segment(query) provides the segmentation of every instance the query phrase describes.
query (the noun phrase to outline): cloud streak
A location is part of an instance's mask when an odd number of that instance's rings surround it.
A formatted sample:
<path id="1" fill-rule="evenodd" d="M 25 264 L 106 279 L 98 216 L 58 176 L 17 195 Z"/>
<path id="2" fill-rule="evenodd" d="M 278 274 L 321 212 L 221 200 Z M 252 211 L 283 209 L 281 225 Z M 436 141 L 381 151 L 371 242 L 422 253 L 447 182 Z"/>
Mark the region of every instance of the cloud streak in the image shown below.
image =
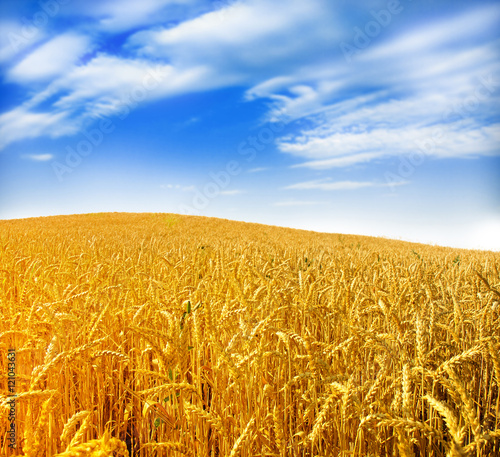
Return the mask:
<path id="1" fill-rule="evenodd" d="M 31 154 L 23 155 L 23 158 L 33 161 L 38 162 L 44 162 L 52 160 L 54 157 L 54 155 L 49 153 L 44 153 L 46 154 Z"/>
<path id="2" fill-rule="evenodd" d="M 266 171 L 270 170 L 269 169 L 268 167 L 257 167 L 248 170 L 248 173 L 258 173 Z"/>
<path id="3" fill-rule="evenodd" d="M 7 74 L 8 80 L 23 83 L 29 83 L 40 80 L 46 80 L 66 73 L 83 55 L 91 50 L 91 41 L 88 36 L 72 33 L 67 33 L 58 36 L 50 40 L 33 51 L 10 70 Z"/>
<path id="4" fill-rule="evenodd" d="M 394 184 L 380 183 L 368 181 L 341 181 L 333 182 L 329 179 L 322 179 L 320 180 L 315 180 L 302 182 L 287 186 L 282 189 L 287 190 L 313 190 L 332 191 L 355 190 L 366 188 L 379 188 L 390 187 L 396 185 L 404 185 L 409 183 L 407 181 L 403 181 Z"/>

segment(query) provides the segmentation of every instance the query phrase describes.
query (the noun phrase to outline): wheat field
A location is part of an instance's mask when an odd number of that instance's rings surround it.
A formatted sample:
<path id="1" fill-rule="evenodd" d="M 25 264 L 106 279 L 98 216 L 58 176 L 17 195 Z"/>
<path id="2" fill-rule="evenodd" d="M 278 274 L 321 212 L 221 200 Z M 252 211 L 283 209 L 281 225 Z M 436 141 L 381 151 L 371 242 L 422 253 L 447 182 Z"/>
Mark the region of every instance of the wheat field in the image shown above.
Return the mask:
<path id="1" fill-rule="evenodd" d="M 35 456 L 281 456 L 500 456 L 499 386 L 500 382 L 500 253 L 461 250 L 366 237 L 318 233 L 210 218 L 164 214 L 95 214 L 0 221 L 0 454 Z M 11 394 L 8 389 L 8 354 L 15 352 L 15 448 L 9 448 Z"/>

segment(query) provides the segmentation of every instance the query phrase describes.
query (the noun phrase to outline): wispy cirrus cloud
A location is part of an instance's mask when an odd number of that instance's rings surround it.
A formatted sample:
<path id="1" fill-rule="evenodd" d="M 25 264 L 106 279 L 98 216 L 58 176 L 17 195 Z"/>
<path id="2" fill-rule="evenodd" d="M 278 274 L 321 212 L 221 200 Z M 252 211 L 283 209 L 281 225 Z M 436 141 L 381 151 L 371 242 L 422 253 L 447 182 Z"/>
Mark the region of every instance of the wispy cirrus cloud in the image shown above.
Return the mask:
<path id="1" fill-rule="evenodd" d="M 257 168 L 252 168 L 246 171 L 249 173 L 258 173 L 266 171 L 270 170 L 269 169 L 268 167 L 255 167 Z"/>
<path id="2" fill-rule="evenodd" d="M 33 161 L 38 162 L 44 162 L 52 160 L 54 157 L 54 155 L 49 153 L 45 153 L 43 154 L 26 154 L 22 156 L 22 158 Z"/>
<path id="3" fill-rule="evenodd" d="M 0 115 L 0 133 L 5 132 L 0 143 L 0 149 L 15 141 L 31 137 L 46 136 L 55 137 L 76 134 L 95 120 L 107 116 L 127 117 L 128 113 L 142 103 L 164 97 L 190 92 L 197 83 L 203 86 L 210 85 L 210 79 L 204 79 L 205 69 L 201 68 L 188 69 L 184 72 L 180 72 L 168 65 L 157 65 L 152 62 L 139 59 L 127 59 L 106 55 L 99 55 L 84 65 L 76 66 L 66 74 L 56 79 L 43 90 L 37 93 L 19 107 Z M 41 111 L 40 106 L 50 104 Z"/>
<path id="4" fill-rule="evenodd" d="M 25 83 L 52 78 L 65 73 L 85 54 L 91 50 L 91 38 L 85 35 L 73 33 L 65 33 L 50 40 L 37 48 L 7 72 L 7 77 L 10 81 L 14 81 L 20 83 Z"/>
<path id="5" fill-rule="evenodd" d="M 364 188 L 380 188 L 389 187 L 395 185 L 403 185 L 408 184 L 408 181 L 404 181 L 394 184 L 381 183 L 369 181 L 331 181 L 331 178 L 326 178 L 324 179 L 314 180 L 302 182 L 287 186 L 282 189 L 287 190 L 316 190 L 329 191 L 352 190 L 356 190 Z"/>
<path id="6" fill-rule="evenodd" d="M 0 64 L 4 64 L 11 61 L 31 46 L 41 42 L 47 38 L 47 32 L 41 28 L 29 29 L 27 28 L 27 24 L 23 23 L 17 18 L 0 20 Z M 26 33 L 26 30 L 30 30 L 31 33 Z"/>
<path id="7" fill-rule="evenodd" d="M 224 18 L 221 22 L 220 11 L 213 11 L 183 22 L 175 27 L 139 32 L 129 39 L 128 46 L 144 56 L 167 57 L 176 66 L 206 65 L 214 69 L 214 74 L 223 79 L 244 82 L 260 81 L 266 73 L 272 75 L 279 66 L 283 69 L 295 67 L 297 63 L 317 60 L 317 56 L 310 52 L 312 45 L 320 48 L 331 47 L 332 39 L 338 39 L 340 35 L 333 25 L 337 16 L 335 10 L 324 0 L 316 0 L 306 3 L 300 0 L 278 0 L 271 2 L 264 0 L 242 0 L 229 3 L 224 9 Z M 307 35 L 300 33 L 307 30 Z"/>
<path id="8" fill-rule="evenodd" d="M 369 162 L 375 159 L 386 157 L 388 155 L 384 150 L 379 152 L 365 153 L 346 155 L 340 157 L 328 159 L 308 161 L 293 165 L 292 168 L 307 168 L 319 170 L 324 170 L 328 169 L 345 167 L 357 164 Z"/>
<path id="9" fill-rule="evenodd" d="M 307 119 L 312 126 L 278 139 L 277 145 L 281 151 L 305 161 L 295 166 L 317 169 L 344 167 L 419 151 L 434 157 L 472 157 L 480 155 L 497 155 L 500 130 L 497 107 L 500 102 L 500 67 L 497 57 L 498 40 L 492 36 L 494 25 L 500 18 L 500 7 L 490 5 L 403 32 L 383 43 L 371 46 L 351 62 L 339 62 L 336 66 L 303 69 L 288 78 L 274 78 L 247 91 L 249 97 L 266 97 L 272 100 L 275 108 L 269 112 L 269 119 L 277 118 L 283 110 L 293 119 Z M 454 35 L 458 23 L 463 33 Z M 424 146 L 430 142 L 434 143 L 432 149 Z M 411 48 L 411 60 L 407 55 Z"/>
<path id="10" fill-rule="evenodd" d="M 298 157 L 313 159 L 293 166 L 315 169 L 326 169 L 344 167 L 399 155 L 409 155 L 416 152 L 427 153 L 435 157 L 447 158 L 454 157 L 472 157 L 478 154 L 485 155 L 493 155 L 498 154 L 498 146 L 500 139 L 500 124 L 483 126 L 476 123 L 465 123 L 460 120 L 454 123 L 422 127 L 414 126 L 399 126 L 391 128 L 374 128 L 368 131 L 338 131 L 336 127 L 332 127 L 330 132 L 323 126 L 303 133 L 300 137 L 296 136 L 292 141 L 283 140 L 279 145 L 282 152 L 286 152 Z M 429 140 L 433 146 L 429 150 Z M 438 136 L 438 140 L 433 140 Z"/>
<path id="11" fill-rule="evenodd" d="M 67 113 L 63 112 L 34 112 L 22 107 L 20 107 L 0 115 L 0 150 L 9 144 L 20 139 L 35 138 L 41 136 L 45 136 L 56 137 L 64 135 L 77 133 L 77 129 L 66 123 L 67 119 Z"/>
<path id="12" fill-rule="evenodd" d="M 96 23 L 98 28 L 109 33 L 119 33 L 140 27 L 145 27 L 185 20 L 210 9 L 203 0 L 106 0 L 94 2 L 72 2 L 64 12 L 70 16 L 85 16 L 93 19 Z"/>

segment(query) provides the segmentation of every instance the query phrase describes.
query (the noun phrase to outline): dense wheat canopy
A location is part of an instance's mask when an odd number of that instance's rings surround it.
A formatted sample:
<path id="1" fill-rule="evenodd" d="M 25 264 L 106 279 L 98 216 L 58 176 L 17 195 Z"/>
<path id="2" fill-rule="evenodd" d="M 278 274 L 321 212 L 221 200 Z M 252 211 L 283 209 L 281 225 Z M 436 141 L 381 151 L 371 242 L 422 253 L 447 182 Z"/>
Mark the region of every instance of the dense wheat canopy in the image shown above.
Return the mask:
<path id="1" fill-rule="evenodd" d="M 500 452 L 499 392 L 500 374 L 500 278 L 498 253 L 450 249 L 375 238 L 317 233 L 217 219 L 167 214 L 102 214 L 0 221 L 0 370 L 0 454 L 10 455 L 6 438 L 8 425 L 7 350 L 16 350 L 16 382 L 17 448 L 11 455 L 48 456 L 59 455 L 216 456 L 495 456 Z"/>

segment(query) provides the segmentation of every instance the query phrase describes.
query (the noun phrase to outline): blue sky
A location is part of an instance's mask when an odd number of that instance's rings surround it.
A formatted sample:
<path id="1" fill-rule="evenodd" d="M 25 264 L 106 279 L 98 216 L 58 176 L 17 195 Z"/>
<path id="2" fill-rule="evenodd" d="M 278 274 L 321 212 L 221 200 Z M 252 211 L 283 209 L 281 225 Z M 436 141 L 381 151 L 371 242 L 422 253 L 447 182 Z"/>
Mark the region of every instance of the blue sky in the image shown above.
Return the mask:
<path id="1" fill-rule="evenodd" d="M 41 0 L 0 0 L 0 219 L 107 211 L 188 213 L 321 231 L 372 235 L 461 247 L 500 250 L 500 103 L 499 42 L 500 4 L 490 1 L 332 0 Z"/>

